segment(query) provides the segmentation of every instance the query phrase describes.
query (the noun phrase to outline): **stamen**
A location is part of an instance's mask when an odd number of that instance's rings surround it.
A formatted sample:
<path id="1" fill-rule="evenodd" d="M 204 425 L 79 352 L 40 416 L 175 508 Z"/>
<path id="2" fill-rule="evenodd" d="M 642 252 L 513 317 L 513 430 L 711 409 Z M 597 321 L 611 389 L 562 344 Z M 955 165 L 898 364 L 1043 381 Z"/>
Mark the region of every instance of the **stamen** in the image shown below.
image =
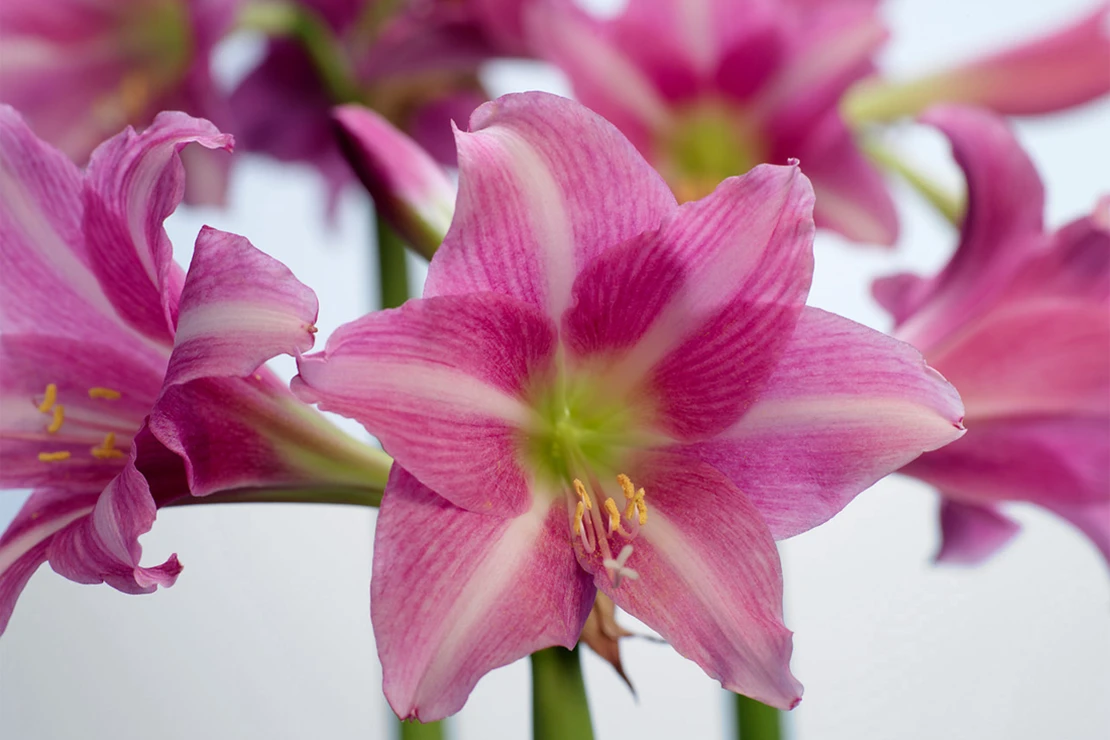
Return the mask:
<path id="1" fill-rule="evenodd" d="M 69 459 L 72 454 L 68 451 L 59 451 L 55 452 L 44 452 L 38 453 L 38 460 L 42 462 L 50 462 L 63 461 Z"/>
<path id="2" fill-rule="evenodd" d="M 121 451 L 114 448 L 115 440 L 115 432 L 108 432 L 101 446 L 91 448 L 90 452 L 95 459 L 105 459 L 122 458 L 125 454 Z"/>
<path id="3" fill-rule="evenodd" d="M 49 413 L 56 402 L 57 396 L 57 387 L 55 383 L 51 383 L 46 386 L 43 402 L 38 406 L 38 410 L 43 413 Z"/>
<path id="4" fill-rule="evenodd" d="M 631 533 L 626 530 L 621 523 L 621 515 L 614 500 L 610 497 L 605 500 L 604 507 L 609 515 L 608 530 L 609 534 L 617 532 L 626 537 L 631 538 Z"/>
<path id="5" fill-rule="evenodd" d="M 637 513 L 640 526 L 646 525 L 647 521 L 647 510 L 645 498 L 646 493 L 643 488 L 636 490 L 629 477 L 623 474 L 619 474 L 617 478 L 625 497 L 628 502 L 623 515 L 625 519 L 632 520 L 633 514 Z"/>
<path id="6" fill-rule="evenodd" d="M 579 501 L 576 506 L 575 514 L 573 524 L 573 531 L 575 536 L 581 535 L 582 530 L 585 507 L 583 502 Z"/>
<path id="7" fill-rule="evenodd" d="M 109 388 L 101 387 L 93 387 L 88 390 L 88 394 L 91 399 L 95 399 L 116 400 L 120 399 L 122 394 L 118 391 Z"/>
<path id="8" fill-rule="evenodd" d="M 53 409 L 53 418 L 47 429 L 47 433 L 54 434 L 60 430 L 64 422 L 64 406 L 61 404 L 56 404 Z"/>
<path id="9" fill-rule="evenodd" d="M 576 493 L 587 510 L 592 509 L 593 508 L 591 499 L 582 481 L 576 478 L 573 482 Z"/>
<path id="10" fill-rule="evenodd" d="M 628 476 L 622 473 L 623 474 L 618 474 L 617 479 L 626 500 L 631 500 L 635 498 L 635 488 L 632 482 Z"/>
<path id="11" fill-rule="evenodd" d="M 603 567 L 610 571 L 614 586 L 614 588 L 619 588 L 623 578 L 627 578 L 630 580 L 638 580 L 639 576 L 638 572 L 625 566 L 625 564 L 633 552 L 633 548 L 631 544 L 626 544 L 615 559 L 606 558 L 603 562 Z"/>

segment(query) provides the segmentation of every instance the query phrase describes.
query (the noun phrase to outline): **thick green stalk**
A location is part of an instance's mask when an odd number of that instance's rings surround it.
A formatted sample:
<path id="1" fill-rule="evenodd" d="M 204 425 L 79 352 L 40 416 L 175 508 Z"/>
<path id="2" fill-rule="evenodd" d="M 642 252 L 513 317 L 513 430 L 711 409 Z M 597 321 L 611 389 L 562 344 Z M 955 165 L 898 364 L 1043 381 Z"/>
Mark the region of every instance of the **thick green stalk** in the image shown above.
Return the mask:
<path id="1" fill-rule="evenodd" d="M 552 647 L 535 653 L 531 656 L 533 709 L 533 740 L 590 740 L 594 737 L 579 656 L 577 649 L 569 651 L 561 647 Z"/>
<path id="2" fill-rule="evenodd" d="M 445 730 L 443 722 L 421 723 L 412 719 L 411 721 L 404 721 L 399 723 L 399 736 L 400 740 L 442 740 L 445 736 Z"/>
<path id="3" fill-rule="evenodd" d="M 781 715 L 779 710 L 742 695 L 736 694 L 734 700 L 736 723 L 736 736 L 738 740 L 779 740 L 783 738 Z"/>
<path id="4" fill-rule="evenodd" d="M 377 234 L 379 269 L 379 280 L 382 308 L 397 308 L 409 298 L 408 275 L 405 244 L 380 214 L 377 219 Z"/>
<path id="5" fill-rule="evenodd" d="M 378 487 L 356 488 L 334 487 L 330 488 L 260 489 L 248 489 L 225 491 L 201 497 L 188 496 L 163 505 L 167 507 L 191 506 L 215 504 L 244 503 L 288 503 L 337 504 L 376 507 L 380 506 L 382 491 L 384 487 L 384 482 Z"/>

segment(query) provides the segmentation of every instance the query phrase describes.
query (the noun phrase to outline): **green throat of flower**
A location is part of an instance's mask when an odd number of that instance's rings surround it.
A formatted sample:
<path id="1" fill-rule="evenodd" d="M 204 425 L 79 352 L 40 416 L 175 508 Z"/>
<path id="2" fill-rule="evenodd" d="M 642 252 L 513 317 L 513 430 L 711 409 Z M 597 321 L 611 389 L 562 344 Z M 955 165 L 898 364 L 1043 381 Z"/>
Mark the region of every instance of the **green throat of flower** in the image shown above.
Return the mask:
<path id="1" fill-rule="evenodd" d="M 660 170 L 668 181 L 680 202 L 699 199 L 707 195 L 725 178 L 743 174 L 765 158 L 764 147 L 753 126 L 742 111 L 733 106 L 718 102 L 710 102 L 689 107 L 677 115 L 668 131 L 658 139 L 657 148 Z"/>

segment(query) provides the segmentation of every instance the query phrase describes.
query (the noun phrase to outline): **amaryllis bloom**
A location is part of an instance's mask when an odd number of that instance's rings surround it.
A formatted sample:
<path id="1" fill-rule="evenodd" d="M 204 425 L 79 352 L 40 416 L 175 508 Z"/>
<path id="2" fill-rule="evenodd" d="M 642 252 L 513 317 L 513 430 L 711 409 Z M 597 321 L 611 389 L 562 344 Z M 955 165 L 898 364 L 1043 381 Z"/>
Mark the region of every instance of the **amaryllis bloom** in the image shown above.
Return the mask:
<path id="1" fill-rule="evenodd" d="M 934 278 L 901 275 L 876 282 L 874 295 L 894 316 L 897 336 L 921 349 L 928 361 L 959 389 L 966 404 L 966 436 L 946 448 L 924 455 L 901 470 L 934 485 L 943 497 L 940 518 L 943 532 L 942 561 L 977 563 L 993 553 L 1016 533 L 1019 526 L 1000 512 L 1000 504 L 1012 501 L 1036 503 L 1074 523 L 1110 558 L 1110 199 L 1103 200 L 1092 214 L 1051 233 L 1043 227 L 1044 189 L 1032 164 L 1004 123 L 988 114 L 955 106 L 933 109 L 924 119 L 947 135 L 968 181 L 968 210 L 959 247 L 949 264 Z"/>
<path id="2" fill-rule="evenodd" d="M 458 141 L 460 188 L 451 228 L 432 262 L 423 297 L 339 327 L 323 352 L 302 357 L 292 387 L 302 398 L 361 421 L 395 458 L 376 532 L 371 609 L 387 698 L 399 717 L 433 720 L 459 710 L 478 679 L 488 671 L 550 645 L 574 646 L 600 590 L 620 608 L 639 618 L 728 688 L 784 709 L 796 705 L 802 688 L 790 673 L 791 634 L 782 624 L 782 579 L 774 542 L 822 523 L 877 479 L 921 453 L 959 437 L 962 408 L 957 395 L 909 346 L 831 314 L 804 306 L 812 271 L 812 190 L 797 166 L 759 166 L 742 178 L 728 178 L 709 197 L 679 206 L 665 183 L 611 124 L 574 102 L 540 93 L 505 96 L 478 109 Z"/>
<path id="3" fill-rule="evenodd" d="M 183 110 L 226 125 L 226 106 L 213 83 L 209 68 L 212 49 L 233 24 L 238 0 L 117 0 L 113 2 L 9 0 L 0 5 L 0 101 L 16 107 L 37 134 L 79 163 L 84 163 L 95 146 L 127 125 L 146 126 L 160 110 Z M 193 183 L 189 199 L 217 203 L 223 198 L 226 157 L 197 157 L 198 163 L 188 162 Z"/>
<path id="4" fill-rule="evenodd" d="M 889 245 L 897 238 L 897 214 L 882 177 L 859 150 L 837 107 L 849 85 L 873 73 L 872 56 L 888 35 L 871 0 L 787 0 L 771 3 L 754 0 L 631 0 L 621 15 L 611 21 L 593 22 L 556 10 L 538 10 L 530 16 L 539 47 L 569 75 L 578 99 L 617 125 L 669 182 L 681 201 L 706 196 L 724 177 L 741 174 L 760 162 L 782 164 L 799 159 L 816 192 L 816 225 L 833 229 L 854 240 Z"/>
<path id="5" fill-rule="evenodd" d="M 463 121 L 488 97 L 475 75 L 479 65 L 493 57 L 526 54 L 520 27 L 524 0 L 425 0 L 393 4 L 370 0 L 303 0 L 297 25 L 312 25 L 314 38 L 331 37 L 325 49 L 313 48 L 296 41 L 277 39 L 270 41 L 266 57 L 231 95 L 239 139 L 246 148 L 286 161 L 311 163 L 324 175 L 333 194 L 352 178 L 332 136 L 331 107 L 356 102 L 374 109 L 412 135 L 441 162 L 454 164 L 451 120 Z"/>
<path id="6" fill-rule="evenodd" d="M 156 508 L 188 496 L 249 489 L 313 489 L 372 485 L 373 474 L 384 476 L 381 460 L 332 430 L 317 412 L 301 403 L 261 364 L 279 353 L 296 354 L 312 348 L 317 297 L 278 262 L 256 250 L 242 237 L 206 228 L 200 233 L 188 273 L 176 265 L 162 223 L 181 200 L 184 184 L 178 151 L 190 141 L 212 149 L 231 149 L 231 139 L 208 122 L 179 113 L 162 113 L 139 135 L 128 129 L 96 149 L 85 172 L 35 136 L 10 107 L 0 107 L 0 382 L 0 488 L 30 488 L 34 491 L 0 540 L 0 632 L 6 626 L 17 596 L 38 566 L 47 560 L 58 573 L 81 583 L 105 582 L 128 593 L 145 593 L 173 583 L 181 568 L 175 556 L 160 565 L 142 566 L 138 537 L 152 527 Z"/>
<path id="7" fill-rule="evenodd" d="M 904 81 L 873 79 L 857 85 L 843 102 L 846 115 L 857 123 L 884 121 L 915 115 L 935 104 L 943 102 L 973 105 L 1007 115 L 1042 114 L 1073 107 L 1110 93 L 1110 3 L 1102 2 L 1094 11 L 1075 23 L 1044 36 L 936 73 Z"/>

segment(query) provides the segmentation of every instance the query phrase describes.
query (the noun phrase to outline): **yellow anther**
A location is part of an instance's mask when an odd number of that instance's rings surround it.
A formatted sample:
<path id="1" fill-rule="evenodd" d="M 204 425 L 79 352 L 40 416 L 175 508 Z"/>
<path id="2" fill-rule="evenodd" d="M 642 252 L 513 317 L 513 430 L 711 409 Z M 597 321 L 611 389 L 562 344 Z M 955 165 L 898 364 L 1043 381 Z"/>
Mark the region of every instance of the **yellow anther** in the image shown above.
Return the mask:
<path id="1" fill-rule="evenodd" d="M 53 418 L 47 429 L 47 433 L 54 434 L 60 430 L 64 422 L 64 406 L 60 404 L 56 404 L 53 409 Z"/>
<path id="2" fill-rule="evenodd" d="M 615 531 L 623 530 L 620 520 L 621 516 L 613 498 L 607 498 L 604 503 L 604 507 L 609 515 L 608 530 L 611 535 Z"/>
<path id="3" fill-rule="evenodd" d="M 618 474 L 617 478 L 618 482 L 621 487 L 626 500 L 631 500 L 635 498 L 635 488 L 632 482 L 628 476 L 624 474 Z"/>
<path id="4" fill-rule="evenodd" d="M 101 387 L 93 387 L 88 390 L 88 394 L 91 399 L 96 399 L 117 400 L 122 397 L 120 392 L 109 388 Z"/>
<path id="5" fill-rule="evenodd" d="M 115 441 L 115 433 L 109 432 L 100 446 L 91 448 L 90 452 L 95 459 L 105 459 L 122 458 L 125 454 L 114 447 Z"/>
<path id="6" fill-rule="evenodd" d="M 644 498 L 645 494 L 644 489 L 641 488 L 637 493 L 637 497 L 633 500 L 638 511 L 638 521 L 640 526 L 646 525 L 647 521 L 647 511 L 646 502 Z"/>
<path id="7" fill-rule="evenodd" d="M 44 462 L 50 462 L 63 461 L 69 459 L 72 454 L 68 451 L 60 451 L 56 452 L 42 452 L 38 454 L 38 460 Z"/>
<path id="8" fill-rule="evenodd" d="M 38 406 L 38 410 L 43 413 L 49 413 L 56 402 L 57 398 L 57 387 L 55 383 L 51 383 L 46 386 L 43 402 Z"/>
<path id="9" fill-rule="evenodd" d="M 581 534 L 582 530 L 585 507 L 583 502 L 579 501 L 576 506 L 575 515 L 573 525 L 573 531 L 575 536 L 579 536 Z"/>
<path id="10" fill-rule="evenodd" d="M 573 483 L 576 493 L 587 510 L 592 509 L 592 501 L 583 483 L 578 479 L 574 479 Z"/>

